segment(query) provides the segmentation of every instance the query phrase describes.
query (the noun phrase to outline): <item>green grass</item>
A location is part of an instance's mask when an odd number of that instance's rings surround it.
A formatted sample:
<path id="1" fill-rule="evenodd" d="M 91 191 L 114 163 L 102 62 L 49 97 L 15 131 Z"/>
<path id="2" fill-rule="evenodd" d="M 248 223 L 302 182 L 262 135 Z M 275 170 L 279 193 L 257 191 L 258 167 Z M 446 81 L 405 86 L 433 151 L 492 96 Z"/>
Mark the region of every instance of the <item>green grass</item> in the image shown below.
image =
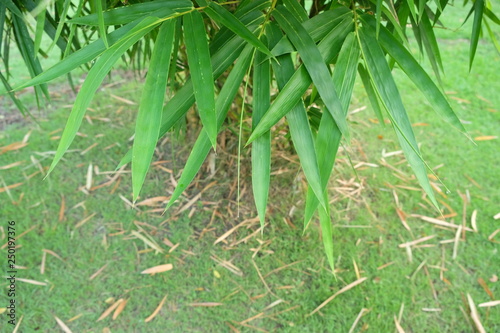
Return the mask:
<path id="1" fill-rule="evenodd" d="M 50 138 L 61 134 L 69 109 L 61 107 L 75 100 L 65 95 L 54 101 L 55 107 L 39 125 L 16 123 L 0 133 L 0 146 L 20 141 L 31 130 L 28 146 L 0 155 L 0 167 L 22 160 L 22 165 L 0 171 L 1 180 L 7 185 L 23 182 L 21 186 L 0 194 L 2 226 L 5 232 L 8 220 L 15 220 L 17 234 L 35 227 L 18 241 L 16 264 L 27 268 L 18 270 L 17 276 L 47 283 L 45 287 L 17 281 L 18 320 L 22 314 L 21 332 L 57 332 L 56 315 L 75 332 L 102 332 L 106 327 L 115 332 L 229 332 L 231 325 L 243 332 L 260 330 L 286 332 L 347 332 L 363 308 L 370 310 L 362 316 L 354 331 L 395 332 L 394 318 L 404 305 L 400 325 L 408 332 L 474 332 L 466 297 L 468 293 L 477 304 L 491 300 L 477 280 L 482 277 L 497 300 L 500 292 L 499 283 L 488 280 L 500 274 L 499 245 L 487 239 L 500 225 L 493 217 L 499 210 L 500 167 L 499 140 L 478 141 L 476 146 L 441 121 L 409 81 L 397 72 L 398 84 L 413 123 L 425 123 L 429 125 L 414 127 L 423 154 L 432 168 L 445 164 L 435 171 L 451 192 L 439 197 L 458 214 L 445 221 L 461 224 L 464 217 L 460 193 L 469 195 L 465 216 L 469 228 L 472 211 L 477 210 L 478 233 L 467 233 L 466 241 L 459 243 L 457 259 L 452 260 L 453 243 L 438 243 L 455 237 L 455 232 L 437 228 L 416 218 L 408 217 L 411 233 L 404 228 L 397 215 L 393 190 L 397 193 L 401 209 L 406 213 L 438 217 L 438 213 L 422 197 L 422 192 L 403 189 L 396 186 L 419 187 L 414 179 L 401 180 L 393 170 L 381 165 L 381 151 L 399 150 L 393 130 L 368 121 L 376 118 L 369 108 L 350 116 L 354 143 L 347 148 L 354 165 L 361 161 L 377 164 L 378 168 L 357 168 L 358 179 L 341 186 L 337 180 L 349 181 L 354 176 L 345 151 L 339 156 L 331 185 L 334 207 L 336 278 L 329 271 L 320 239 L 318 224 L 314 224 L 302 235 L 303 188 L 296 165 L 275 157 L 273 171 L 286 167 L 288 173 L 272 176 L 271 203 L 268 225 L 262 236 L 258 233 L 237 245 L 230 245 L 258 230 L 257 220 L 233 233 L 223 242 L 213 245 L 217 238 L 244 220 L 256 216 L 250 195 L 243 196 L 241 217 L 236 217 L 235 191 L 228 197 L 237 172 L 231 145 L 216 160 L 217 175 L 212 178 L 206 169 L 178 205 L 165 215 L 145 213 L 150 207 L 130 208 L 119 196 L 132 199 L 130 174 L 123 174 L 115 193 L 109 194 L 115 183 L 86 194 L 79 189 L 85 186 L 89 163 L 102 171 L 111 171 L 131 144 L 129 140 L 137 108 L 111 98 L 110 93 L 138 102 L 140 90 L 125 72 L 112 76 L 119 85 L 101 90 L 91 105 L 92 125 L 86 120 L 70 149 L 80 150 L 65 155 L 64 159 L 45 181 L 40 174 L 26 178 L 38 170 L 36 160 L 47 169 L 58 143 Z M 453 92 L 451 101 L 472 137 L 498 134 L 500 106 L 496 73 L 500 70 L 500 57 L 490 44 L 480 44 L 472 73 L 468 74 L 467 41 L 440 39 L 446 73 L 443 79 L 444 89 Z M 170 195 L 173 188 L 168 173 L 156 168 L 146 179 L 141 199 Z M 156 158 L 171 161 L 163 166 L 180 171 L 189 141 L 173 143 L 176 153 L 172 153 L 170 141 L 158 147 Z M 500 331 L 500 311 L 498 307 L 477 309 L 487 332 Z M 155 255 L 142 240 L 130 238 L 131 231 L 138 231 L 137 220 L 154 227 L 141 226 L 166 252 Z M 312 316 L 307 316 L 330 296 L 357 279 L 353 261 L 366 281 L 340 295 Z M 126 307 L 116 319 L 96 320 L 110 305 L 105 300 L 129 299 Z M 397 245 L 429 235 L 437 235 L 426 243 L 435 247 L 412 248 L 413 260 Z M 185 212 L 172 218 L 173 213 L 213 181 L 217 183 Z M 166 263 L 174 264 L 173 270 L 152 276 L 139 274 L 143 269 Z M 411 171 L 400 155 L 385 158 L 387 162 L 408 175 Z M 367 105 L 368 101 L 361 87 L 357 86 L 352 109 Z M 340 194 L 339 186 L 355 189 L 354 181 L 363 184 L 362 191 L 349 197 Z M 62 262 L 48 253 L 43 275 L 40 271 L 43 249 L 51 250 L 63 258 Z M 241 276 L 218 264 L 212 257 L 228 261 L 241 270 Z M 144 322 L 166 294 L 164 307 L 150 323 Z M 0 331 L 11 332 L 5 314 L 0 314 Z M 107 181 L 106 174 L 93 174 L 93 186 Z M 191 304 L 202 302 L 223 303 L 215 307 L 195 307 Z M 162 240 L 166 238 L 179 246 L 171 253 Z M 65 203 L 64 218 L 59 222 L 59 213 L 63 196 Z M 105 265 L 105 269 L 90 282 L 89 277 Z M 93 217 L 77 229 L 77 224 L 95 212 Z M 80 152 L 95 143 L 99 144 L 82 156 Z M 444 259 L 445 270 L 441 281 L 439 267 Z M 5 305 L 9 298 L 2 291 L 0 303 Z M 211 221 L 215 207 L 221 216 Z M 293 204 L 298 208 L 290 217 L 288 212 Z M 243 185 L 250 189 L 249 178 L 243 178 Z M 248 170 L 248 160 L 244 159 L 243 170 Z M 421 309 L 441 309 L 435 313 Z M 296 228 L 283 221 L 286 217 Z M 109 123 L 95 118 L 109 118 Z M 443 204 L 443 214 L 450 214 Z M 244 325 L 238 324 L 256 316 Z"/>

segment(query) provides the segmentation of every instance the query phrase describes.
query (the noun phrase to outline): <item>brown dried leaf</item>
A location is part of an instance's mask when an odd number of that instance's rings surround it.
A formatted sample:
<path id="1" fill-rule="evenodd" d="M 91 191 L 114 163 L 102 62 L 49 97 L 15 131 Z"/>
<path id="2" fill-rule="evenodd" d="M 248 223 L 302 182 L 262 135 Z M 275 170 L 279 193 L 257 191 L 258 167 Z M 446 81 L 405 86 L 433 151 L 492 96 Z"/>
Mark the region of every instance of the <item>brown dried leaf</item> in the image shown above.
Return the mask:
<path id="1" fill-rule="evenodd" d="M 57 323 L 60 327 L 65 333 L 72 333 L 72 332 L 66 324 L 56 316 L 54 316 L 55 319 Z"/>
<path id="2" fill-rule="evenodd" d="M 141 272 L 141 274 L 154 274 L 168 271 L 172 269 L 174 265 L 170 264 L 163 264 L 165 265 L 160 265 L 149 268 Z"/>
<path id="3" fill-rule="evenodd" d="M 145 322 L 149 322 L 158 314 L 162 307 L 167 297 L 167 295 L 165 295 L 163 299 L 161 301 L 157 307 L 151 315 L 145 319 Z"/>
<path id="4" fill-rule="evenodd" d="M 123 299 L 119 299 L 119 300 L 112 304 L 109 308 L 104 311 L 98 319 L 97 321 L 99 321 L 105 318 L 111 314 L 124 300 Z"/>

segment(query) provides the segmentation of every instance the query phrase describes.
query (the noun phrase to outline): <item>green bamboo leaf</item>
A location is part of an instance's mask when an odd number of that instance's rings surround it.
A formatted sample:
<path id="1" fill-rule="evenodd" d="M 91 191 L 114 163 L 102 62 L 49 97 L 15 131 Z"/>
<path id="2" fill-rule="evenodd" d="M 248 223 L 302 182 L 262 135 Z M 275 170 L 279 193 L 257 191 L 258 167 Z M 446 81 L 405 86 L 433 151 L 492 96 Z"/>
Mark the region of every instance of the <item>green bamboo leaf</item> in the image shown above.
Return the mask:
<path id="1" fill-rule="evenodd" d="M 217 130 L 217 116 L 215 106 L 215 102 L 214 79 L 210 59 L 210 55 L 204 23 L 201 15 L 197 10 L 183 16 L 184 28 L 184 34 L 189 67 L 197 106 L 201 121 L 207 133 L 214 150 L 216 150 Z"/>
<path id="2" fill-rule="evenodd" d="M 311 78 L 303 64 L 301 65 L 286 85 L 280 92 L 269 109 L 251 135 L 247 142 L 247 145 L 261 135 L 266 132 L 280 120 L 295 104 L 299 102 L 301 98 L 311 83 Z M 332 61 L 337 55 L 347 34 L 352 30 L 353 26 L 352 17 L 347 17 L 336 26 L 318 45 L 318 49 L 323 59 L 327 62 Z"/>
<path id="3" fill-rule="evenodd" d="M 498 53 L 499 52 L 500 54 L 500 44 L 495 34 L 487 21 L 484 21 L 485 27 L 486 27 L 491 40 L 495 47 Z"/>
<path id="4" fill-rule="evenodd" d="M 61 33 L 63 28 L 66 24 L 66 18 L 71 2 L 70 0 L 65 0 L 63 10 L 59 17 L 59 22 L 52 42 L 47 51 L 47 53 L 50 52 L 59 39 Z M 46 8 L 40 14 L 38 14 L 37 19 L 39 16 L 43 16 L 43 21 L 45 21 Z"/>
<path id="5" fill-rule="evenodd" d="M 339 128 L 348 141 L 349 139 L 349 130 L 345 119 L 342 114 L 342 108 L 329 74 L 329 70 L 325 63 L 323 58 L 316 45 L 305 29 L 301 25 L 284 6 L 278 5 L 273 13 L 273 16 L 281 27 L 286 33 L 288 37 L 297 49 L 311 78 L 324 102 L 328 110 L 332 115 Z"/>
<path id="6" fill-rule="evenodd" d="M 290 11 L 299 22 L 302 23 L 308 20 L 309 18 L 306 11 L 297 0 L 284 0 L 284 4 Z"/>
<path id="7" fill-rule="evenodd" d="M 178 90 L 174 96 L 168 101 L 163 110 L 162 121 L 162 125 L 160 131 L 160 137 L 164 136 L 186 113 L 195 101 L 191 79 L 189 79 L 182 88 Z M 233 63 L 240 55 L 246 44 L 242 38 L 234 34 L 233 37 L 211 56 L 211 61 L 214 78 L 217 78 L 223 74 Z M 121 160 L 117 168 L 118 169 L 131 161 L 132 152 L 129 150 Z M 259 22 L 256 25 L 251 27 L 251 29 L 257 29 Z"/>
<path id="8" fill-rule="evenodd" d="M 217 129 L 220 130 L 241 83 L 250 66 L 253 53 L 253 47 L 247 45 L 242 53 L 234 67 L 231 71 L 223 87 L 220 92 L 216 102 L 217 116 Z M 187 188 L 198 172 L 207 156 L 210 151 L 211 144 L 206 131 L 201 131 L 192 149 L 177 185 L 165 209 L 166 210 L 171 207 L 186 188 Z"/>
<path id="9" fill-rule="evenodd" d="M 249 2 L 240 4 L 233 15 L 247 27 L 249 27 L 259 23 L 264 19 L 263 10 L 267 9 L 270 5 L 270 0 L 254 0 Z M 210 50 L 212 54 L 217 51 L 228 41 L 235 36 L 235 33 L 223 25 L 214 37 L 210 44 Z"/>
<path id="10" fill-rule="evenodd" d="M 500 25 L 500 18 L 487 7 L 485 3 L 483 10 L 485 15 L 495 23 L 498 25 Z"/>
<path id="11" fill-rule="evenodd" d="M 418 19 L 417 14 L 415 10 L 415 4 L 414 0 L 408 0 L 406 3 L 413 18 L 416 22 Z"/>
<path id="12" fill-rule="evenodd" d="M 9 96 L 23 116 L 26 117 L 27 114 L 31 115 L 28 110 L 24 105 L 16 96 L 12 91 L 12 87 L 10 85 L 8 81 L 2 73 L 0 71 L 0 79 L 2 82 Z"/>
<path id="13" fill-rule="evenodd" d="M 270 56 L 272 56 L 271 52 L 268 49 L 243 23 L 232 14 L 223 7 L 216 3 L 211 1 L 208 6 L 203 11 L 214 20 L 220 23 L 244 39 L 252 45 L 258 50 Z"/>
<path id="14" fill-rule="evenodd" d="M 407 49 L 397 41 L 394 37 L 386 28 L 382 27 L 378 39 L 380 44 L 399 65 L 405 73 L 414 83 L 427 99 L 434 109 L 442 118 L 460 131 L 466 133 L 465 129 L 444 95 Z M 368 23 L 372 28 L 374 23 L 370 16 L 364 16 L 363 21 Z"/>
<path id="15" fill-rule="evenodd" d="M 42 68 L 38 59 L 34 53 L 34 44 L 29 34 L 26 24 L 22 19 L 17 16 L 12 16 L 12 23 L 14 27 L 14 34 L 18 47 L 29 72 L 31 77 L 35 77 L 42 72 Z M 46 84 L 42 84 L 35 87 L 37 102 L 40 106 L 38 98 L 40 91 L 44 94 L 47 99 L 50 99 L 47 86 Z"/>
<path id="16" fill-rule="evenodd" d="M 375 15 L 376 19 L 376 35 L 378 38 L 381 22 L 381 17 L 383 5 L 383 0 L 376 0 L 376 11 Z"/>
<path id="17" fill-rule="evenodd" d="M 18 7 L 16 6 L 12 0 L 0 0 L 1 3 L 12 13 L 18 17 L 22 19 L 24 19 L 24 17 L 22 13 Z"/>
<path id="18" fill-rule="evenodd" d="M 271 133 L 267 132 L 256 140 L 254 142 L 252 146 L 251 158 L 252 164 L 252 185 L 255 203 L 262 228 L 264 227 L 270 182 L 271 156 Z M 270 105 L 270 88 L 271 80 L 270 63 L 262 52 L 256 52 L 253 81 L 253 99 L 252 122 L 252 127 L 255 128 Z"/>
<path id="19" fill-rule="evenodd" d="M 420 16 L 421 20 L 419 26 L 421 34 L 423 44 L 427 52 L 428 57 L 430 61 L 434 71 L 439 81 L 440 81 L 440 70 L 444 71 L 443 63 L 442 62 L 439 48 L 434 32 L 434 30 L 427 14 Z"/>
<path id="20" fill-rule="evenodd" d="M 360 56 L 360 50 L 354 33 L 350 33 L 346 38 L 338 57 L 333 74 L 333 82 L 336 89 L 339 93 L 339 97 L 343 107 L 342 112 L 346 118 L 353 90 L 356 76 L 356 71 Z M 316 151 L 318 158 L 318 164 L 320 172 L 322 190 L 326 191 L 327 187 L 333 168 L 341 138 L 341 134 L 332 117 L 328 112 L 324 112 L 321 118 L 320 124 L 316 138 Z M 317 198 L 309 185 L 306 200 L 306 205 L 304 217 L 304 230 L 311 219 L 318 204 Z"/>
<path id="21" fill-rule="evenodd" d="M 379 98 L 376 93 L 368 73 L 364 66 L 361 63 L 358 67 L 358 72 L 363 83 L 366 92 L 370 102 L 370 104 L 376 115 L 379 122 L 382 126 L 385 126 L 384 120 L 379 102 Z"/>
<path id="22" fill-rule="evenodd" d="M 97 20 L 100 38 L 102 39 L 106 48 L 110 47 L 109 46 L 107 38 L 107 34 L 105 25 L 104 20 L 102 2 L 101 0 L 93 0 L 94 8 L 97 15 Z"/>
<path id="23" fill-rule="evenodd" d="M 434 193 L 427 177 L 426 166 L 421 156 L 412 128 L 411 124 L 383 52 L 369 27 L 363 26 L 358 31 L 358 38 L 367 69 L 379 97 L 387 110 L 392 123 L 395 128 L 401 146 L 404 152 L 408 162 L 412 168 L 420 184 L 429 197 L 432 203 L 438 208 L 438 205 Z"/>
<path id="24" fill-rule="evenodd" d="M 301 165 L 307 180 L 314 192 L 319 202 L 323 209 L 327 209 L 328 203 L 321 187 L 321 180 L 316 153 L 314 145 L 314 140 L 312 135 L 303 101 L 300 99 L 290 110 L 286 115 L 292 140 L 300 160 Z M 278 57 L 277 61 L 272 60 L 272 64 L 279 90 L 283 90 L 295 73 L 294 67 L 291 55 L 289 54 Z M 269 37 L 271 45 L 280 39 L 275 38 L 279 35 L 279 27 L 275 24 L 271 24 L 269 27 L 270 32 Z"/>
<path id="25" fill-rule="evenodd" d="M 193 5 L 191 1 L 185 0 L 154 0 L 156 1 L 145 2 L 119 7 L 102 12 L 103 20 L 105 25 L 118 25 L 127 24 L 133 21 L 150 15 L 157 16 L 153 13 L 159 10 L 166 10 L 177 13 L 183 13 L 193 9 Z M 95 26 L 99 25 L 97 13 L 94 13 L 89 15 L 74 18 L 68 21 L 70 23 L 84 25 Z"/>
<path id="26" fill-rule="evenodd" d="M 34 43 L 34 56 L 36 56 L 39 52 L 42 39 L 44 32 L 45 20 L 46 12 L 44 9 L 36 18 L 35 38 Z M 3 21 L 2 23 L 2 29 L 3 27 Z"/>
<path id="27" fill-rule="evenodd" d="M 352 12 L 347 7 L 341 7 L 326 11 L 302 23 L 302 25 L 307 32 L 311 37 L 315 43 L 321 40 L 337 26 L 347 18 L 350 17 L 352 22 Z M 286 36 L 283 36 L 281 40 L 272 48 L 271 53 L 277 57 L 277 56 L 296 51 L 295 49 Z"/>
<path id="28" fill-rule="evenodd" d="M 136 124 L 133 148 L 132 169 L 133 201 L 136 200 L 140 192 L 153 156 L 157 141 L 161 124 L 161 119 L 170 65 L 171 54 L 173 48 L 176 20 L 174 19 L 165 22 L 161 25 L 150 61 L 148 72 L 142 94 Z"/>
<path id="29" fill-rule="evenodd" d="M 75 136 L 80 126 L 86 110 L 99 86 L 104 78 L 118 59 L 134 44 L 145 35 L 161 23 L 161 19 L 154 17 L 148 17 L 143 20 L 130 31 L 119 41 L 106 50 L 96 62 L 89 72 L 87 77 L 78 94 L 64 130 L 60 140 L 59 145 L 47 175 L 51 172 L 69 147 Z"/>
<path id="30" fill-rule="evenodd" d="M 49 68 L 42 73 L 30 80 L 14 88 L 15 91 L 31 86 L 43 84 L 68 73 L 72 70 L 95 59 L 99 55 L 106 50 L 103 40 L 99 39 L 73 53 L 70 54 L 55 65 Z M 119 41 L 144 19 L 138 19 L 108 34 L 108 41 L 110 46 Z M 166 18 L 174 14 L 170 9 L 161 9 L 153 13 L 153 17 Z"/>
<path id="31" fill-rule="evenodd" d="M 319 211 L 320 223 L 322 234 L 322 238 L 325 251 L 330 268 L 334 273 L 334 265 L 333 232 L 332 223 L 329 210 L 326 210 L 320 207 Z M 325 192 L 325 196 L 327 195 Z"/>
<path id="32" fill-rule="evenodd" d="M 481 22 L 482 22 L 485 5 L 484 0 L 476 0 L 474 3 L 474 16 L 472 32 L 471 38 L 470 49 L 469 72 L 472 68 L 472 66 L 476 52 L 479 39 L 481 31 Z"/>

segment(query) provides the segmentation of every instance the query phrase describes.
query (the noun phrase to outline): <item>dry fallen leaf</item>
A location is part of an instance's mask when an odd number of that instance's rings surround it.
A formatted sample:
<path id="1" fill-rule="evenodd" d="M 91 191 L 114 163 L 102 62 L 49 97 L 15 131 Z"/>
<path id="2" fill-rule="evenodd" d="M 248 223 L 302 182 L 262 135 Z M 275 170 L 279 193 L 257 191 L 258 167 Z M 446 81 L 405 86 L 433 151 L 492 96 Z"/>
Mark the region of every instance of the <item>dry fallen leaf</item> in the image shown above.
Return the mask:
<path id="1" fill-rule="evenodd" d="M 171 270 L 173 267 L 173 265 L 171 264 L 165 264 L 163 265 L 155 266 L 147 269 L 141 272 L 141 274 L 154 274 L 163 272 Z"/>
<path id="2" fill-rule="evenodd" d="M 484 141 L 493 140 L 499 138 L 496 136 L 479 136 L 474 138 L 475 141 Z"/>
<path id="3" fill-rule="evenodd" d="M 111 314 L 124 300 L 122 299 L 120 299 L 117 301 L 102 313 L 102 314 L 98 319 L 97 321 L 99 321 L 105 318 Z"/>
<path id="4" fill-rule="evenodd" d="M 151 315 L 145 319 L 145 322 L 149 322 L 158 314 L 162 307 L 167 297 L 167 295 L 165 295 L 163 299 L 161 301 L 157 307 Z"/>
<path id="5" fill-rule="evenodd" d="M 128 299 L 126 299 L 120 303 L 116 309 L 113 314 L 112 319 L 115 320 L 118 316 L 124 309 L 128 301 Z"/>
<path id="6" fill-rule="evenodd" d="M 66 324 L 56 316 L 54 316 L 55 319 L 57 323 L 60 327 L 65 333 L 72 333 L 72 332 Z"/>

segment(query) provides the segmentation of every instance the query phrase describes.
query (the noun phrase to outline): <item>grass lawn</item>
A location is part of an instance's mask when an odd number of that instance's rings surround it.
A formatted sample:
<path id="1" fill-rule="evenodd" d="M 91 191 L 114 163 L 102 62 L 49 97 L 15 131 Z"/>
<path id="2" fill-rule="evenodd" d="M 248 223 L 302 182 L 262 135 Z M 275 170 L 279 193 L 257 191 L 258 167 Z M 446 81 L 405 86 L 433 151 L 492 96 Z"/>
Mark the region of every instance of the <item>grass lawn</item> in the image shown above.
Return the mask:
<path id="1" fill-rule="evenodd" d="M 219 140 L 224 149 L 210 160 L 177 205 L 165 214 L 161 215 L 188 153 L 193 130 L 188 128 L 187 138 L 172 140 L 173 134 L 158 146 L 154 165 L 136 206 L 131 205 L 130 165 L 113 174 L 113 170 L 129 146 L 140 93 L 139 85 L 128 72 L 119 71 L 100 89 L 72 146 L 53 173 L 43 181 L 74 97 L 62 80 L 52 86 L 53 102 L 49 112 L 37 113 L 39 125 L 27 121 L 4 125 L 0 134 L 0 233 L 3 276 L 7 276 L 7 221 L 16 221 L 16 296 L 18 332 L 58 332 L 64 324 L 74 332 L 389 332 L 475 332 L 479 321 L 487 332 L 500 332 L 500 306 L 479 306 L 500 297 L 500 232 L 500 219 L 493 217 L 500 212 L 500 99 L 498 81 L 500 57 L 491 44 L 481 41 L 472 72 L 468 72 L 468 42 L 447 31 L 438 33 L 446 69 L 443 84 L 453 106 L 477 145 L 441 121 L 415 87 L 394 69 L 424 157 L 437 176 L 432 178 L 442 210 L 443 217 L 429 204 L 406 163 L 391 127 L 378 124 L 360 84 L 351 105 L 352 143 L 340 152 L 330 188 L 335 236 L 336 276 L 329 270 L 316 221 L 302 234 L 304 179 L 286 138 L 275 142 L 269 223 L 261 235 L 252 200 L 248 155 L 242 158 L 242 202 L 236 203 L 236 142 L 229 128 Z M 8 280 L 0 281 L 0 332 L 12 332 L 6 312 Z M 4 95 L 1 102 L 5 118 L 15 111 Z M 165 271 L 154 274 L 141 274 L 144 270 L 161 265 Z M 35 108 L 29 90 L 19 96 Z M 460 23 L 449 20 L 448 25 L 458 27 Z M 477 315 L 471 315 L 474 301 Z"/>

